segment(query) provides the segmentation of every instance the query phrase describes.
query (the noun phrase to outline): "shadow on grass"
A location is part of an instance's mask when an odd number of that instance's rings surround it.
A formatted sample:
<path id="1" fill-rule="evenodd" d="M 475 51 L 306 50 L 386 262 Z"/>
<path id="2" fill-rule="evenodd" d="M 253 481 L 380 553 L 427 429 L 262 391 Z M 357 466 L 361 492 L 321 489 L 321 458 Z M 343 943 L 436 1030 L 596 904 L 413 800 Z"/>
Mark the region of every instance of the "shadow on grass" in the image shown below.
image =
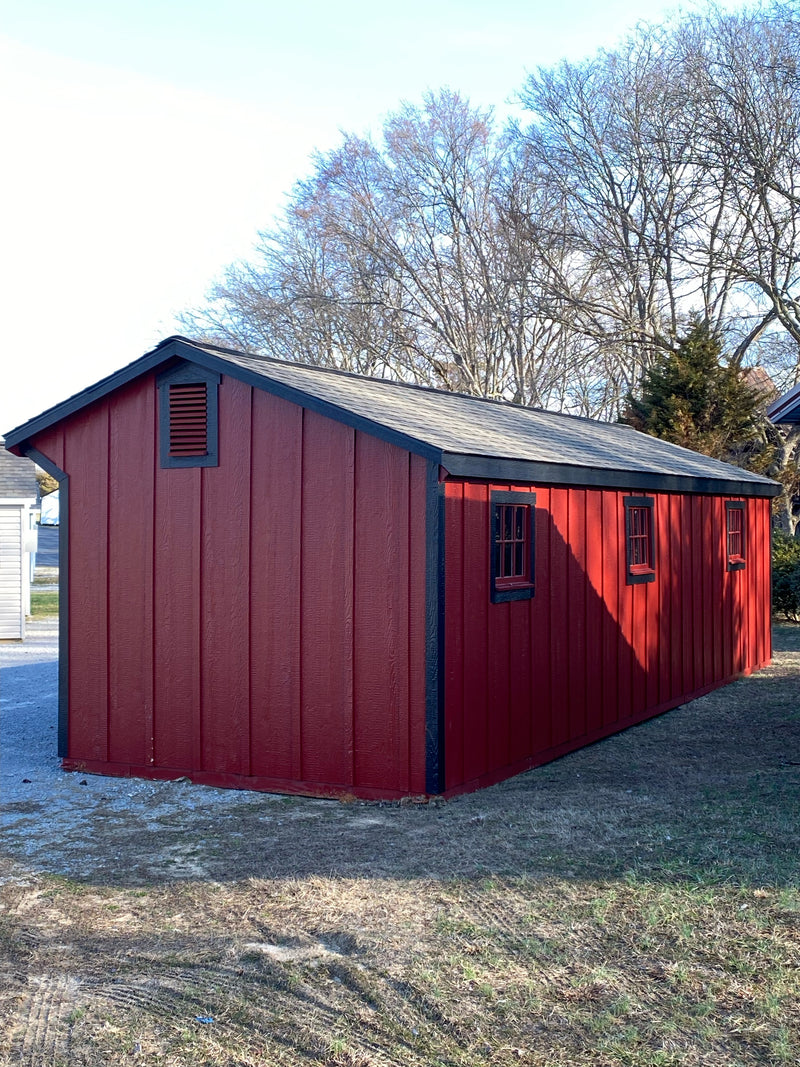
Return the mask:
<path id="1" fill-rule="evenodd" d="M 776 626 L 776 661 L 770 668 L 641 725 L 489 789 L 453 800 L 422 805 L 341 802 L 209 789 L 184 782 L 147 782 L 55 773 L 48 796 L 32 782 L 6 793 L 3 814 L 3 862 L 99 885 L 167 885 L 179 881 L 301 878 L 314 875 L 343 878 L 436 879 L 499 877 L 602 879 L 630 876 L 654 881 L 798 886 L 797 815 L 800 792 L 800 626 Z"/>

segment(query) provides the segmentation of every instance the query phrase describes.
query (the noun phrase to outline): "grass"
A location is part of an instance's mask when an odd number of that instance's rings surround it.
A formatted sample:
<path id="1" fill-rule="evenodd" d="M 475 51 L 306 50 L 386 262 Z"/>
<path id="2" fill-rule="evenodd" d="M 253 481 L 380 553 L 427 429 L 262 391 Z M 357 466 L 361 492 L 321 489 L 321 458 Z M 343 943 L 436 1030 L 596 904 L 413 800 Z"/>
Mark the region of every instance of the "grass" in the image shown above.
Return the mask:
<path id="1" fill-rule="evenodd" d="M 57 616 L 58 612 L 59 598 L 58 591 L 38 590 L 34 587 L 31 591 L 31 617 L 38 618 Z"/>
<path id="2" fill-rule="evenodd" d="M 102 850 L 91 852 L 88 840 L 49 841 L 44 857 L 4 840 L 6 880 L 0 888 L 0 1062 L 101 1064 L 126 1062 L 163 1067 L 302 1067 L 306 1065 L 444 1067 L 764 1067 L 800 1064 L 800 880 L 797 851 L 800 743 L 800 627 L 778 627 L 782 650 L 772 668 L 634 730 L 481 793 L 427 806 L 328 802 L 263 797 L 204 822 L 175 803 L 141 831 L 141 811 L 94 827 Z M 175 840 L 187 845 L 207 877 L 172 878 L 167 860 Z"/>
<path id="3" fill-rule="evenodd" d="M 798 1045 L 797 923 L 800 905 L 796 891 L 730 886 L 667 886 L 630 877 L 627 881 L 584 882 L 519 878 L 438 882 L 346 879 L 256 880 L 216 887 L 188 883 L 138 892 L 59 885 L 48 897 L 46 925 L 26 922 L 27 952 L 37 938 L 38 975 L 49 969 L 85 975 L 63 1020 L 74 1062 L 103 1065 L 136 1054 L 138 1063 L 233 1065 L 372 1064 L 451 1065 L 496 1064 L 574 1065 L 795 1064 Z M 53 922 L 60 929 L 59 944 L 47 932 Z"/>

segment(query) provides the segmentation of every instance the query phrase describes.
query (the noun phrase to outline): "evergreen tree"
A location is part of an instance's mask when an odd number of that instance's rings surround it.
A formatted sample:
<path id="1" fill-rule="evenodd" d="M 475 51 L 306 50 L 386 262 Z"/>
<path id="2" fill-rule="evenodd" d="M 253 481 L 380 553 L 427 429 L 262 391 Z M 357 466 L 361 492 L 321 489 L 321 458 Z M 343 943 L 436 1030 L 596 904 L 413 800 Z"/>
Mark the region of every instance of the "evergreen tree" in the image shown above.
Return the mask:
<path id="1" fill-rule="evenodd" d="M 637 395 L 629 393 L 623 420 L 638 430 L 718 459 L 738 464 L 752 470 L 765 471 L 770 463 L 772 450 L 765 437 L 762 395 L 748 384 L 737 360 L 724 361 L 721 337 L 705 321 L 693 320 L 687 333 L 674 351 L 661 354 L 641 378 Z"/>

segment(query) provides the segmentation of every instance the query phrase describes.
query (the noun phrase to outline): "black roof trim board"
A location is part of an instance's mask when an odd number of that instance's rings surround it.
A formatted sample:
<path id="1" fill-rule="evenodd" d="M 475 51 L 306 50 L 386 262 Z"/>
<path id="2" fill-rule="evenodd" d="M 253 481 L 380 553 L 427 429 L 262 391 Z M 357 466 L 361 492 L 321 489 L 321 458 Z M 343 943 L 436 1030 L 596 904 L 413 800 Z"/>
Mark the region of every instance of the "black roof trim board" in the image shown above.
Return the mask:
<path id="1" fill-rule="evenodd" d="M 144 374 L 160 367 L 172 358 L 172 353 L 165 354 L 161 350 L 166 341 L 156 349 L 67 399 L 51 407 L 32 419 L 8 432 L 6 439 L 8 448 L 19 446 L 26 440 L 47 429 L 60 420 L 73 414 Z"/>
<path id="2" fill-rule="evenodd" d="M 442 451 L 411 436 L 399 433 L 387 427 L 305 392 L 251 371 L 212 353 L 181 337 L 171 337 L 160 343 L 156 349 L 83 391 L 52 407 L 28 422 L 12 430 L 6 435 L 7 447 L 23 445 L 25 441 L 93 402 L 103 398 L 120 387 L 151 371 L 156 370 L 177 359 L 183 359 L 213 371 L 236 378 L 247 384 L 274 394 L 322 415 L 364 431 L 438 463 Z M 243 355 L 232 350 L 219 349 L 235 355 Z"/>
<path id="3" fill-rule="evenodd" d="M 642 489 L 665 492 L 742 496 L 776 496 L 781 488 L 775 483 L 766 487 L 760 482 L 728 480 L 600 468 L 590 468 L 573 465 L 540 463 L 520 460 L 496 460 L 492 458 L 444 453 L 442 459 L 442 464 L 451 476 L 512 483 L 519 482 L 540 485 L 567 485 L 594 488 Z"/>
<path id="4" fill-rule="evenodd" d="M 775 496 L 781 487 L 771 480 L 645 436 L 630 429 L 582 418 L 383 379 L 370 379 L 344 371 L 281 361 L 172 335 L 144 356 L 6 434 L 7 446 L 25 452 L 31 437 L 147 373 L 168 367 L 182 360 L 239 380 L 442 465 L 451 475 L 492 480 L 750 496 Z M 619 433 L 634 435 L 620 445 Z"/>

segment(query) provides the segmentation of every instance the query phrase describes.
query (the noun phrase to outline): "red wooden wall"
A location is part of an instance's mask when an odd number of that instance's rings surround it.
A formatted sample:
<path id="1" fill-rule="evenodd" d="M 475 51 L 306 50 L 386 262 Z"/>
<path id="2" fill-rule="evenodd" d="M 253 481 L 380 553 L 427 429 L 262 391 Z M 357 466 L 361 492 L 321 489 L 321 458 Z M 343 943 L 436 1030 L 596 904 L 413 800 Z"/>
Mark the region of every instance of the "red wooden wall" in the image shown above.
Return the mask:
<path id="1" fill-rule="evenodd" d="M 163 469 L 158 465 L 156 387 L 150 374 L 65 420 L 32 443 L 69 475 L 69 661 L 70 665 L 68 767 L 156 776 L 190 775 L 196 780 L 216 784 L 381 797 L 425 792 L 425 461 L 391 445 L 225 376 L 219 392 L 219 467 Z"/>
<path id="2" fill-rule="evenodd" d="M 688 700 L 770 661 L 769 499 L 747 499 L 747 563 L 743 571 L 726 570 L 725 509 L 723 497 L 653 493 L 657 563 L 654 583 L 626 585 L 623 491 L 480 483 L 451 479 L 445 482 L 446 604 L 445 643 L 445 779 L 448 792 L 499 780 Z M 489 585 L 490 490 L 536 491 L 536 594 L 532 599 L 491 604 Z"/>

